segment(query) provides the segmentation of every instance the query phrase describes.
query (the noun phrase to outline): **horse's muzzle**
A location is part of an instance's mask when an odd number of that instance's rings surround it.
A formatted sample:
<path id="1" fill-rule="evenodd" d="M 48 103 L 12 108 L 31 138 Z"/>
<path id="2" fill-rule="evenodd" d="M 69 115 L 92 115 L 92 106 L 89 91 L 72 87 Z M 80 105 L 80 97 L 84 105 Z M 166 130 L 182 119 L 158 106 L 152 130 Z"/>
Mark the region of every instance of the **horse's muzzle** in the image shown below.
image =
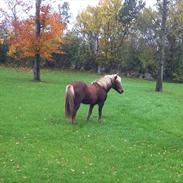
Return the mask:
<path id="1" fill-rule="evenodd" d="M 125 91 L 122 89 L 118 92 L 121 94 Z"/>

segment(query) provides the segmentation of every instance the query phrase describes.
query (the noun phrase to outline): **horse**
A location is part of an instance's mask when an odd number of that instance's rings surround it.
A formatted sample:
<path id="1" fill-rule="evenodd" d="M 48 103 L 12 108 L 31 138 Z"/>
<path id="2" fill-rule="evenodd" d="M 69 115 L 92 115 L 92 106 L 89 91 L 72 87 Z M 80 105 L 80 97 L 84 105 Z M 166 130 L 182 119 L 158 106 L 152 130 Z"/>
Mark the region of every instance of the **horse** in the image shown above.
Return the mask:
<path id="1" fill-rule="evenodd" d="M 69 119 L 72 124 L 75 123 L 76 115 L 81 103 L 90 105 L 87 117 L 87 121 L 88 121 L 92 113 L 93 108 L 97 103 L 98 105 L 98 121 L 101 122 L 102 110 L 107 97 L 107 94 L 110 90 L 112 88 L 121 94 L 125 91 L 124 90 L 121 83 L 121 77 L 117 74 L 113 74 L 111 75 L 106 75 L 100 79 L 97 80 L 92 82 L 91 84 L 87 84 L 81 81 L 76 81 L 66 86 L 65 95 L 65 117 Z"/>

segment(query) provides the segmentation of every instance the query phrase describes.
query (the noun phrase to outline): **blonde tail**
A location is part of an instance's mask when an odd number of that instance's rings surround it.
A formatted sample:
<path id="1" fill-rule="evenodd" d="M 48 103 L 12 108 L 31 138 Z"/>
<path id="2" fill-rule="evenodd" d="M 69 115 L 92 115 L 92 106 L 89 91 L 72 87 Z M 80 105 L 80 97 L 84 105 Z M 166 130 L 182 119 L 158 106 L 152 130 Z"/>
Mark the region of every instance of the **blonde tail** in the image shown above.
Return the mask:
<path id="1" fill-rule="evenodd" d="M 69 119 L 73 119 L 72 118 L 74 111 L 74 98 L 75 96 L 74 91 L 74 87 L 72 85 L 68 85 L 66 86 L 65 97 L 65 117 Z"/>

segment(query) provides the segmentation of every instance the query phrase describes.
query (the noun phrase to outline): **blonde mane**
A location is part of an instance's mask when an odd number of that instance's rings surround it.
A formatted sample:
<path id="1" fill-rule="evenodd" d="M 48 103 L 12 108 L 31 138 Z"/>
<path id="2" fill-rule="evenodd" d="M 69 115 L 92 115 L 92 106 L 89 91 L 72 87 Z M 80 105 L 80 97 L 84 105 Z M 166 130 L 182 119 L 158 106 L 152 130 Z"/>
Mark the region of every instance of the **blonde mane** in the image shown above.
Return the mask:
<path id="1" fill-rule="evenodd" d="M 112 82 L 115 76 L 116 77 L 117 75 L 117 79 L 115 80 L 119 80 L 117 81 L 121 82 L 121 78 L 116 74 L 111 74 L 113 75 L 106 75 L 100 79 L 92 82 L 93 83 L 91 84 L 96 83 L 102 87 L 106 90 L 107 90 L 112 86 Z"/>

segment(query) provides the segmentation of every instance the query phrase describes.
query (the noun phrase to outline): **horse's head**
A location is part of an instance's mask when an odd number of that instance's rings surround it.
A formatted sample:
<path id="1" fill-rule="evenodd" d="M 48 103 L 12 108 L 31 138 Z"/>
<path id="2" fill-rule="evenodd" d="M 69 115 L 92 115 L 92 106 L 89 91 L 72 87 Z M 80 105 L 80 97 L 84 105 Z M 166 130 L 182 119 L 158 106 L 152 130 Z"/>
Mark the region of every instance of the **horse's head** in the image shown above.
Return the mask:
<path id="1" fill-rule="evenodd" d="M 114 74 L 112 78 L 112 88 L 116 90 L 116 91 L 121 94 L 125 91 L 124 90 L 121 83 L 121 78 L 118 74 Z"/>

